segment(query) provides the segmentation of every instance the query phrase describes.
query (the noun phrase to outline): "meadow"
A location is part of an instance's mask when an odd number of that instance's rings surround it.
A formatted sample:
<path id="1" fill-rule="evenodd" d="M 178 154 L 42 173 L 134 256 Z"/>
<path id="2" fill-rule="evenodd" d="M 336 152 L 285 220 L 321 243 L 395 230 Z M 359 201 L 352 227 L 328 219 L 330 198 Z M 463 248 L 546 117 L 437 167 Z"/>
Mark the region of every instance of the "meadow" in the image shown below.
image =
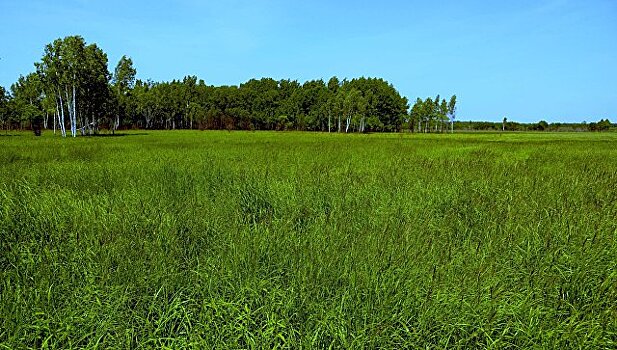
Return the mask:
<path id="1" fill-rule="evenodd" d="M 47 132 L 38 138 L 25 133 L 0 138 L 0 348 L 369 348 L 617 348 L 617 133 L 560 133 L 392 134 L 348 135 L 320 133 L 149 131 L 114 137 L 83 137 L 62 139 Z"/>

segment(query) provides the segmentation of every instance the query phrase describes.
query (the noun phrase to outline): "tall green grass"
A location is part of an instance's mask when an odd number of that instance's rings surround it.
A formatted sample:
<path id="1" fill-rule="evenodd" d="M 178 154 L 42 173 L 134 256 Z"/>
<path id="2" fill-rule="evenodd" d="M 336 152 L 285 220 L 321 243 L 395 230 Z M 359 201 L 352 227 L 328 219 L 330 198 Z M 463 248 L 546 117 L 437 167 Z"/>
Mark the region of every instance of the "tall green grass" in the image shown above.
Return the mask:
<path id="1" fill-rule="evenodd" d="M 346 135 L 305 133 L 153 132 L 120 137 L 64 139 L 26 135 L 0 138 L 0 347 L 242 348 L 617 348 L 617 134 Z"/>

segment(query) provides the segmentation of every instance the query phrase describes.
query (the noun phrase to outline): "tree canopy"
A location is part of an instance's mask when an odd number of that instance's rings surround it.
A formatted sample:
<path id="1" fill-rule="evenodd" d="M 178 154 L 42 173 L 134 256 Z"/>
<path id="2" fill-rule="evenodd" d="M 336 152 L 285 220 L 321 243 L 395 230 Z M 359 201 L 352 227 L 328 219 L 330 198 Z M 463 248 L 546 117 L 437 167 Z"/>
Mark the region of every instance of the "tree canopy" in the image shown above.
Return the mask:
<path id="1" fill-rule="evenodd" d="M 11 89 L 12 95 L 4 94 L 1 110 L 4 122 L 11 124 L 17 122 L 33 123 L 41 120 L 45 127 L 53 125 L 63 135 L 92 134 L 103 128 L 113 131 L 120 128 L 169 129 L 199 128 L 204 129 L 282 130 L 309 130 L 346 132 L 399 131 L 407 115 L 407 100 L 387 81 L 377 78 L 355 78 L 350 80 L 331 77 L 327 83 L 320 79 L 302 82 L 287 79 L 277 80 L 270 78 L 252 79 L 237 86 L 211 86 L 195 76 L 188 75 L 181 80 L 166 82 L 136 80 L 137 72 L 130 57 L 123 55 L 111 74 L 108 69 L 107 55 L 95 44 L 89 44 L 80 36 L 69 36 L 46 45 L 41 60 L 35 63 L 36 71 L 21 78 Z"/>
<path id="2" fill-rule="evenodd" d="M 454 94 L 448 101 L 439 95 L 423 99 L 417 98 L 411 109 L 407 98 L 401 95 L 392 84 L 381 78 L 365 77 L 342 79 L 334 76 L 325 81 L 320 79 L 303 82 L 288 79 L 276 80 L 270 78 L 252 79 L 237 86 L 209 86 L 201 79 L 189 74 L 180 80 L 158 82 L 136 79 L 137 71 L 130 56 L 122 56 L 112 73 L 108 68 L 108 61 L 106 53 L 94 43 L 89 44 L 80 36 L 66 36 L 46 45 L 41 60 L 35 63 L 36 71 L 20 77 L 8 93 L 3 87 L 0 91 L 0 123 L 7 128 L 40 125 L 66 136 L 67 132 L 72 136 L 93 134 L 102 129 L 112 130 L 132 128 L 153 129 L 299 130 L 338 132 L 393 132 L 407 130 L 414 132 L 438 132 L 453 131 L 469 124 L 455 123 L 457 99 Z M 612 124 L 603 120 L 589 125 L 590 130 L 607 130 Z M 509 122 L 503 121 L 502 130 L 515 130 Z M 539 122 L 536 129 L 547 129 L 548 125 Z"/>

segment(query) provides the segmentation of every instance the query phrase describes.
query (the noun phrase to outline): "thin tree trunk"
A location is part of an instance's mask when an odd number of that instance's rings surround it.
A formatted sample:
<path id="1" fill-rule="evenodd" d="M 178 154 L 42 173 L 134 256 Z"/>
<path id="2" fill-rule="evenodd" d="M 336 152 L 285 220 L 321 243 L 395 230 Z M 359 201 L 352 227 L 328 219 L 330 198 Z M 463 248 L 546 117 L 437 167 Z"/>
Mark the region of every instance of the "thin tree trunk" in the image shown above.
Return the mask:
<path id="1" fill-rule="evenodd" d="M 59 96 L 60 104 L 60 109 L 59 118 L 61 118 L 59 121 L 61 133 L 62 137 L 66 137 L 65 122 L 64 110 L 62 97 L 60 92 L 58 95 Z"/>
<path id="2" fill-rule="evenodd" d="M 74 84 L 72 87 L 73 100 L 72 98 L 73 116 L 73 126 L 74 130 L 73 133 L 73 137 L 76 137 L 77 131 L 77 120 L 76 109 L 77 111 L 76 104 L 76 89 Z"/>
<path id="3" fill-rule="evenodd" d="M 92 120 L 88 125 L 89 135 L 93 135 L 94 133 L 94 127 L 96 127 L 95 120 L 95 116 L 93 111 L 91 115 L 91 120 Z"/>
<path id="4" fill-rule="evenodd" d="M 341 116 L 339 113 L 338 120 L 338 128 L 337 132 L 339 132 L 340 134 L 341 130 Z"/>
<path id="5" fill-rule="evenodd" d="M 65 94 L 67 106 L 67 108 L 69 115 L 70 128 L 71 136 L 75 137 L 74 132 L 73 117 L 73 113 L 72 102 L 68 91 L 68 87 L 66 87 L 65 90 Z"/>
<path id="6" fill-rule="evenodd" d="M 71 135 L 72 133 L 73 128 L 72 125 L 72 111 L 71 102 L 68 94 L 68 90 L 66 89 L 65 88 L 65 93 L 66 101 L 65 101 L 67 106 L 68 116 L 69 120 L 70 128 Z"/>

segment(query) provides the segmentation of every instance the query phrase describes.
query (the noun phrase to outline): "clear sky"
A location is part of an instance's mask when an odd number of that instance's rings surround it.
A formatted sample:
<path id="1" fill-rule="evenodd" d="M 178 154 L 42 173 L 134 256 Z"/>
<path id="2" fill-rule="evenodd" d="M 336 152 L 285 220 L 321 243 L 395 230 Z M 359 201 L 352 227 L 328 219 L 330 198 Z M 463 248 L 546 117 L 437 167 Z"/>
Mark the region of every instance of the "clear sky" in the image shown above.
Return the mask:
<path id="1" fill-rule="evenodd" d="M 302 81 L 319 78 L 372 76 L 385 78 L 408 98 L 457 95 L 459 102 L 458 119 L 499 121 L 505 116 L 514 121 L 595 121 L 605 117 L 617 122 L 617 0 L 410 1 L 245 0 L 215 1 L 181 0 L 174 1 L 0 0 L 0 85 L 8 88 L 18 77 L 34 70 L 33 63 L 42 57 L 44 45 L 60 37 L 79 34 L 89 43 L 97 43 L 108 55 L 111 71 L 123 53 L 132 58 L 140 79 L 169 80 L 195 75 L 213 85 L 238 84 L 252 78 L 296 79 Z"/>

